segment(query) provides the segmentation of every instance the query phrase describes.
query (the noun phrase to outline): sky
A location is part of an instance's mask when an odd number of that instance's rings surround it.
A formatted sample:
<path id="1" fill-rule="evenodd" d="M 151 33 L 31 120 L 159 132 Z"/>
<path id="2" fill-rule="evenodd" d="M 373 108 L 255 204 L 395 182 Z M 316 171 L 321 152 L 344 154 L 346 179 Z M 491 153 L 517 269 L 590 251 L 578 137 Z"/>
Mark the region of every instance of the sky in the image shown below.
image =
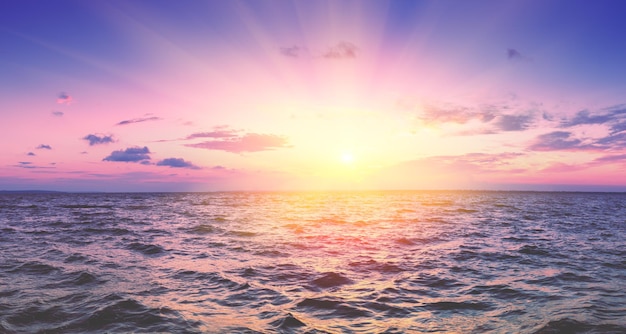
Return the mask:
<path id="1" fill-rule="evenodd" d="M 428 189 L 626 191 L 626 15 L 626 2 L 620 0 L 430 1 L 175 1 L 145 0 L 117 1 L 69 1 L 9 0 L 0 2 L 0 190 L 121 191 L 329 190 Z"/>

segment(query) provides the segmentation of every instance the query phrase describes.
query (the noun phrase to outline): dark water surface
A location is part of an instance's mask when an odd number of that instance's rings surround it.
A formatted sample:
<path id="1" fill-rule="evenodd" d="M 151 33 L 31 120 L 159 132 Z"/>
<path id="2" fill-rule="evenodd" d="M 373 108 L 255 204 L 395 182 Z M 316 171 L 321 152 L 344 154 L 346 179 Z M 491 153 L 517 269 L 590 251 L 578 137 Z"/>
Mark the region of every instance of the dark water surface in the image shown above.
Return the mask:
<path id="1" fill-rule="evenodd" d="M 457 192 L 230 193 L 148 194 L 0 194 L 0 333 L 119 333 L 130 332 L 201 333 L 575 333 L 626 333 L 626 194 L 587 193 Z"/>

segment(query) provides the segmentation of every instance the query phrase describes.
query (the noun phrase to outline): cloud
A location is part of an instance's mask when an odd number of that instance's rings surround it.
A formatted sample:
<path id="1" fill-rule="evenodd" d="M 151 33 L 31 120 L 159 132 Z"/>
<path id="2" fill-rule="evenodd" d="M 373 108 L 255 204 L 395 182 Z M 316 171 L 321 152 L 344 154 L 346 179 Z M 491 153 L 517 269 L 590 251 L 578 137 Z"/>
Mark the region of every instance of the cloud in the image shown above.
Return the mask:
<path id="1" fill-rule="evenodd" d="M 359 50 L 355 45 L 349 42 L 342 41 L 322 52 L 315 52 L 316 56 L 320 54 L 322 58 L 331 59 L 352 59 L 356 58 Z M 310 57 L 310 53 L 308 48 L 304 46 L 296 45 L 289 46 L 281 47 L 280 46 L 279 51 L 283 56 L 291 58 L 301 58 L 306 56 Z"/>
<path id="2" fill-rule="evenodd" d="M 45 149 L 50 150 L 52 149 L 50 145 L 44 144 L 41 144 L 35 148 L 38 149 Z"/>
<path id="3" fill-rule="evenodd" d="M 23 161 L 19 161 L 17 165 L 13 165 L 13 167 L 16 167 L 28 169 L 52 169 L 56 167 L 47 167 L 37 166 L 32 163 L 33 162 Z M 55 164 L 50 164 L 53 165 Z"/>
<path id="4" fill-rule="evenodd" d="M 626 132 L 623 133 L 615 134 L 613 134 L 596 140 L 596 144 L 603 146 L 607 148 L 614 148 L 621 149 L 625 147 L 626 147 Z"/>
<path id="5" fill-rule="evenodd" d="M 524 58 L 521 53 L 517 50 L 512 48 L 508 48 L 506 53 L 507 55 L 507 59 L 512 60 L 520 60 L 524 59 Z"/>
<path id="6" fill-rule="evenodd" d="M 516 49 L 512 48 L 508 48 L 506 52 L 507 59 L 510 61 L 524 61 L 528 62 L 532 61 L 532 58 L 527 56 Z"/>
<path id="7" fill-rule="evenodd" d="M 447 165 L 464 166 L 472 166 L 472 169 L 479 169 L 483 172 L 489 172 L 499 167 L 506 166 L 511 164 L 507 161 L 512 160 L 524 155 L 523 153 L 509 152 L 504 152 L 502 153 L 496 153 L 492 154 L 488 153 L 469 153 L 458 156 L 438 156 L 422 159 L 425 161 L 435 162 Z"/>
<path id="8" fill-rule="evenodd" d="M 486 110 L 475 110 L 471 108 L 458 106 L 448 107 L 444 107 L 429 105 L 424 107 L 422 113 L 417 117 L 423 122 L 430 125 L 435 124 L 449 123 L 464 124 L 477 119 L 479 122 L 486 123 L 494 119 L 496 116 L 495 112 L 489 108 L 484 109 Z"/>
<path id="9" fill-rule="evenodd" d="M 354 44 L 347 42 L 341 42 L 334 46 L 328 49 L 323 55 L 324 58 L 331 59 L 351 59 L 356 58 L 358 52 L 358 48 Z"/>
<path id="10" fill-rule="evenodd" d="M 28 152 L 27 155 L 30 156 L 36 156 L 36 154 L 32 152 Z"/>
<path id="11" fill-rule="evenodd" d="M 615 123 L 610 126 L 611 134 L 614 134 L 626 131 L 626 121 L 622 121 L 624 122 L 619 122 Z"/>
<path id="12" fill-rule="evenodd" d="M 114 143 L 113 136 L 111 135 L 100 135 L 90 134 L 86 136 L 81 139 L 89 141 L 89 145 L 92 146 L 102 144 Z"/>
<path id="13" fill-rule="evenodd" d="M 537 151 L 545 151 L 568 150 L 572 150 L 589 149 L 594 147 L 592 146 L 583 144 L 582 140 L 576 138 L 572 138 L 572 133 L 564 131 L 555 131 L 548 133 L 544 134 L 537 137 L 535 141 L 529 148 L 530 150 Z"/>
<path id="14" fill-rule="evenodd" d="M 186 146 L 191 147 L 208 149 L 213 150 L 220 150 L 234 153 L 251 152 L 255 152 L 287 147 L 287 139 L 281 136 L 269 134 L 264 134 L 248 133 L 235 137 L 231 136 L 194 144 L 187 144 Z"/>
<path id="15" fill-rule="evenodd" d="M 620 154 L 616 155 L 608 155 L 600 157 L 595 159 L 594 162 L 615 162 L 626 163 L 626 154 Z"/>
<path id="16" fill-rule="evenodd" d="M 162 118 L 154 116 L 150 117 L 138 118 L 128 120 L 124 120 L 117 123 L 115 125 L 119 126 L 120 125 L 126 125 L 136 123 L 144 122 L 148 121 L 152 121 L 161 120 Z"/>
<path id="17" fill-rule="evenodd" d="M 581 125 L 608 125 L 612 135 L 626 130 L 626 105 L 617 105 L 602 110 L 593 114 L 588 110 L 582 110 L 576 113 L 574 117 L 563 121 L 560 126 L 562 128 L 568 128 Z"/>
<path id="18" fill-rule="evenodd" d="M 61 117 L 65 114 L 63 112 L 59 111 L 52 111 L 51 114 L 56 117 Z"/>
<path id="19" fill-rule="evenodd" d="M 64 104 L 68 105 L 72 103 L 73 101 L 73 97 L 64 92 L 62 92 L 58 94 L 57 99 L 57 103 L 60 104 Z"/>
<path id="20" fill-rule="evenodd" d="M 280 53 L 285 56 L 294 58 L 298 58 L 299 57 L 304 53 L 308 51 L 306 48 L 296 45 L 292 45 L 294 46 L 286 47 L 281 47 L 280 49 Z"/>
<path id="21" fill-rule="evenodd" d="M 214 130 L 216 131 L 206 132 L 194 133 L 186 137 L 185 139 L 189 140 L 197 138 L 228 138 L 237 137 L 238 135 L 236 130 L 226 129 L 221 130 L 219 129 Z"/>
<path id="22" fill-rule="evenodd" d="M 567 120 L 562 123 L 561 127 L 566 128 L 575 126 L 580 125 L 586 125 L 603 124 L 609 122 L 613 120 L 613 115 L 608 114 L 596 115 L 591 116 L 589 110 L 583 110 L 578 112 L 577 112 L 575 116 L 571 119 Z"/>
<path id="23" fill-rule="evenodd" d="M 124 162 L 138 162 L 144 164 L 149 164 L 150 157 L 149 154 L 151 153 L 148 148 L 144 146 L 145 147 L 132 147 L 125 150 L 120 150 L 114 151 L 108 156 L 103 159 L 103 161 Z"/>
<path id="24" fill-rule="evenodd" d="M 168 166 L 172 168 L 184 168 L 195 169 L 199 169 L 201 168 L 192 164 L 192 163 L 181 158 L 168 158 L 157 162 L 156 165 L 159 166 Z"/>
<path id="25" fill-rule="evenodd" d="M 526 172 L 526 170 L 514 167 L 514 161 L 525 154 L 513 152 L 503 152 L 501 153 L 472 153 L 456 156 L 433 156 L 415 160 L 406 161 L 378 170 L 370 176 L 371 182 L 380 188 L 391 189 L 483 189 L 489 185 L 485 181 L 502 178 L 509 179 L 512 175 Z M 406 175 L 412 175 L 407 180 Z"/>
<path id="26" fill-rule="evenodd" d="M 534 119 L 532 115 L 529 114 L 525 115 L 503 115 L 499 116 L 495 124 L 498 129 L 502 131 L 523 131 L 527 129 Z"/>

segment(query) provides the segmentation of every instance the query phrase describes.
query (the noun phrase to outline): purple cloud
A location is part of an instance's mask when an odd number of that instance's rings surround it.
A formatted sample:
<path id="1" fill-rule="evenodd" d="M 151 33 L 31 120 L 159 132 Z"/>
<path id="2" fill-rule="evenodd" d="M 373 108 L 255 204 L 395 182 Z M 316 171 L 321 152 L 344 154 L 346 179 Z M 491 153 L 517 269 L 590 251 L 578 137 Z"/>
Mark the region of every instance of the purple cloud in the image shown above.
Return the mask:
<path id="1" fill-rule="evenodd" d="M 524 58 L 521 53 L 517 50 L 512 48 L 508 48 L 506 53 L 507 55 L 507 59 L 512 60 L 520 60 L 524 59 Z"/>
<path id="2" fill-rule="evenodd" d="M 236 130 L 232 130 L 226 129 L 222 130 L 216 129 L 215 131 L 207 132 L 194 133 L 186 137 L 187 140 L 198 138 L 230 138 L 237 137 L 238 135 Z"/>
<path id="3" fill-rule="evenodd" d="M 38 149 L 45 149 L 50 150 L 52 149 L 50 145 L 44 144 L 41 144 L 35 148 Z"/>
<path id="4" fill-rule="evenodd" d="M 28 169 L 52 169 L 56 167 L 47 167 L 37 166 L 35 165 L 31 162 L 23 161 L 21 161 L 17 163 L 19 164 L 12 167 L 16 167 Z M 53 165 L 55 164 L 50 164 Z"/>
<path id="5" fill-rule="evenodd" d="M 611 135 L 598 139 L 595 143 L 608 148 L 614 148 L 621 149 L 625 147 L 626 147 L 626 133 L 621 133 L 617 134 Z"/>
<path id="6" fill-rule="evenodd" d="M 242 136 L 235 137 L 221 138 L 194 144 L 187 144 L 186 146 L 191 147 L 208 149 L 213 150 L 220 150 L 234 153 L 251 152 L 255 152 L 287 147 L 287 139 L 281 136 L 268 134 L 261 134 L 249 133 Z"/>
<path id="7" fill-rule="evenodd" d="M 61 117 L 65 114 L 63 112 L 59 111 L 52 111 L 51 114 L 56 117 Z"/>
<path id="8" fill-rule="evenodd" d="M 86 136 L 81 139 L 89 141 L 89 145 L 92 146 L 96 145 L 112 143 L 114 142 L 112 134 L 107 136 L 105 135 L 98 135 L 90 134 Z"/>
<path id="9" fill-rule="evenodd" d="M 464 124 L 473 120 L 477 120 L 483 123 L 491 122 L 496 116 L 495 112 L 488 108 L 484 110 L 477 111 L 467 107 L 439 107 L 430 105 L 423 108 L 423 112 L 418 116 L 425 124 L 434 124 L 451 123 Z"/>
<path id="10" fill-rule="evenodd" d="M 144 146 L 145 147 L 132 147 L 125 150 L 120 150 L 114 151 L 108 156 L 103 159 L 103 161 L 124 162 L 138 162 L 144 164 L 149 164 L 150 157 L 149 154 L 151 153 L 148 148 Z"/>
<path id="11" fill-rule="evenodd" d="M 617 155 L 609 155 L 600 157 L 594 160 L 594 162 L 622 162 L 626 163 L 626 154 L 621 154 Z"/>
<path id="12" fill-rule="evenodd" d="M 168 158 L 157 162 L 156 165 L 159 166 L 168 166 L 172 168 L 184 168 L 195 169 L 199 169 L 201 168 L 192 164 L 192 163 L 181 158 Z"/>
<path id="13" fill-rule="evenodd" d="M 440 163 L 447 165 L 466 166 L 472 166 L 472 168 L 478 168 L 486 172 L 499 167 L 509 165 L 509 161 L 524 155 L 523 153 L 507 152 L 497 153 L 493 154 L 485 153 L 469 153 L 458 156 L 436 156 L 423 159 L 425 161 L 430 161 Z"/>
<path id="14" fill-rule="evenodd" d="M 307 51 L 306 48 L 296 45 L 292 45 L 294 46 L 286 47 L 281 47 L 280 49 L 280 53 L 285 56 L 294 58 L 298 58 L 301 54 L 302 53 Z"/>
<path id="15" fill-rule="evenodd" d="M 64 92 L 62 92 L 58 94 L 57 99 L 57 103 L 60 104 L 66 104 L 68 105 L 72 103 L 73 102 L 73 98 L 71 96 Z"/>
<path id="16" fill-rule="evenodd" d="M 584 145 L 581 139 L 572 138 L 572 133 L 564 131 L 556 131 L 546 134 L 540 135 L 536 138 L 535 143 L 530 146 L 529 149 L 535 151 L 544 151 L 567 150 L 571 150 L 588 149 L 593 147 L 588 145 Z"/>
<path id="17" fill-rule="evenodd" d="M 152 121 L 161 120 L 162 118 L 154 116 L 153 117 L 135 118 L 136 119 L 124 120 L 119 122 L 114 125 L 120 126 L 118 125 L 126 125 L 136 123 L 144 122 L 148 121 Z"/>
<path id="18" fill-rule="evenodd" d="M 36 154 L 32 152 L 28 152 L 27 155 L 30 156 L 36 156 Z"/>
<path id="19" fill-rule="evenodd" d="M 566 120 L 561 123 L 561 128 L 567 128 L 582 125 L 593 125 L 604 124 L 608 125 L 612 135 L 626 130 L 626 105 L 619 105 L 604 109 L 601 112 L 593 114 L 587 110 L 582 110 L 576 113 L 576 114 L 572 119 Z"/>
<path id="20" fill-rule="evenodd" d="M 498 129 L 502 131 L 522 131 L 527 129 L 532 122 L 534 118 L 532 115 L 503 115 L 498 117 L 498 120 L 494 123 Z"/>
<path id="21" fill-rule="evenodd" d="M 608 114 L 594 115 L 592 116 L 588 110 L 583 110 L 576 113 L 575 117 L 562 123 L 561 127 L 568 128 L 566 127 L 571 127 L 579 125 L 584 125 L 603 124 L 609 122 L 613 120 L 614 115 Z"/>
<path id="22" fill-rule="evenodd" d="M 327 52 L 323 54 L 323 57 L 329 59 L 352 59 L 357 57 L 358 48 L 354 44 L 347 42 L 341 42 L 336 45 L 330 48 Z"/>

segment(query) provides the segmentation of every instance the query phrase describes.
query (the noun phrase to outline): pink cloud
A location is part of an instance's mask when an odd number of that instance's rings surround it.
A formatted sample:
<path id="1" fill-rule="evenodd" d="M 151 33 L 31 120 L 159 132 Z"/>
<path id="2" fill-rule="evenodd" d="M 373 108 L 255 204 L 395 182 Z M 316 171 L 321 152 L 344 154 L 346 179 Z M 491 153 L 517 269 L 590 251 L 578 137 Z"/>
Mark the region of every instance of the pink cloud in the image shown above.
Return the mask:
<path id="1" fill-rule="evenodd" d="M 220 150 L 234 153 L 251 152 L 255 152 L 288 147 L 286 138 L 281 136 L 269 134 L 263 134 L 250 133 L 235 137 L 230 136 L 225 138 L 221 138 L 194 144 L 187 144 L 186 146 L 191 147 L 208 149 L 213 150 Z"/>
<path id="2" fill-rule="evenodd" d="M 58 94 L 57 101 L 58 104 L 66 104 L 68 105 L 72 103 L 73 101 L 73 97 L 64 92 L 62 92 Z"/>
<path id="3" fill-rule="evenodd" d="M 549 173 L 566 173 L 570 172 L 579 171 L 588 168 L 588 166 L 580 164 L 578 165 L 574 165 L 562 163 L 558 162 L 560 163 L 555 163 L 544 169 L 540 171 L 542 172 Z"/>
<path id="4" fill-rule="evenodd" d="M 136 118 L 134 119 L 124 120 L 117 123 L 115 125 L 119 126 L 122 125 L 126 125 L 135 123 L 139 123 L 148 121 L 152 121 L 161 120 L 162 118 L 154 116 L 150 117 Z"/>
<path id="5" fill-rule="evenodd" d="M 238 135 L 236 130 L 229 129 L 225 129 L 221 130 L 220 129 L 216 129 L 215 131 L 206 132 L 194 133 L 186 137 L 187 140 L 199 138 L 228 138 L 237 137 Z"/>

